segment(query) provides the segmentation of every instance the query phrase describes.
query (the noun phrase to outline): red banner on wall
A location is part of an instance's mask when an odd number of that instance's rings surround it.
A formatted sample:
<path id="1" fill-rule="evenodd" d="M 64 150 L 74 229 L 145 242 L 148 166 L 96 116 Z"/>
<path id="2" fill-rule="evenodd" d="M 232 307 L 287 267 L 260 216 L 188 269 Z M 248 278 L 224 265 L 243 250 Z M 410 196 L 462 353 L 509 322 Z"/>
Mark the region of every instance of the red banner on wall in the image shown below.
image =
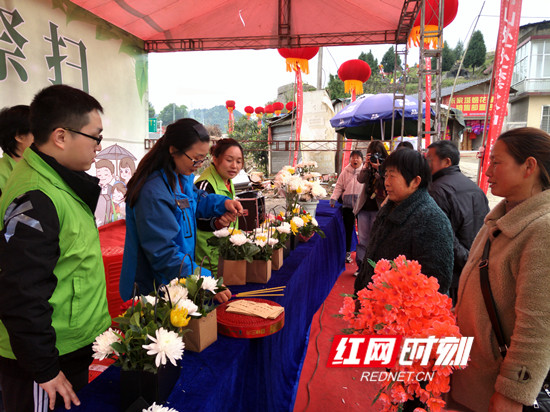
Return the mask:
<path id="1" fill-rule="evenodd" d="M 490 113 L 490 126 L 484 152 L 483 159 L 482 168 L 479 175 L 478 183 L 481 189 L 486 193 L 488 188 L 488 180 L 484 173 L 488 169 L 490 153 L 494 144 L 502 129 L 503 121 L 505 117 L 513 71 L 518 39 L 522 0 L 501 0 L 500 24 L 496 52 L 493 74 L 493 89 L 494 103 Z"/>

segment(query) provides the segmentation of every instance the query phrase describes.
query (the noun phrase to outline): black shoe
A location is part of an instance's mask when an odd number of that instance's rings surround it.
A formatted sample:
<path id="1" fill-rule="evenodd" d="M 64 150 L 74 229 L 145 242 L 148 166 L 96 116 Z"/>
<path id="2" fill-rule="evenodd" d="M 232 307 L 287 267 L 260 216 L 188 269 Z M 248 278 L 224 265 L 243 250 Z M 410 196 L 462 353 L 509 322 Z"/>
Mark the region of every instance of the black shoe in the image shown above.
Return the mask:
<path id="1" fill-rule="evenodd" d="M 351 256 L 351 252 L 347 252 L 346 257 L 346 263 L 353 263 L 353 260 Z"/>

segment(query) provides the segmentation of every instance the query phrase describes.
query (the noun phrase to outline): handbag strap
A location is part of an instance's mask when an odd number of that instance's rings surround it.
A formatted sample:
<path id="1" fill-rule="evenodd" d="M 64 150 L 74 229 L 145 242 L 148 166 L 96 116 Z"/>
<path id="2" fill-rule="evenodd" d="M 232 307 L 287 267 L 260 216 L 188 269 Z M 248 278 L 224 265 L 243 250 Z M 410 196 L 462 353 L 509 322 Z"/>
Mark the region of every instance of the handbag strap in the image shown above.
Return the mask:
<path id="1" fill-rule="evenodd" d="M 486 307 L 493 329 L 495 333 L 501 355 L 504 359 L 508 348 L 505 342 L 504 336 L 498 316 L 494 299 L 490 286 L 489 275 L 488 268 L 489 270 L 489 254 L 491 243 L 490 239 L 488 238 L 485 245 L 482 257 L 482 259 L 479 264 L 481 289 Z M 496 238 L 501 233 L 500 230 L 496 230 L 492 235 Z"/>

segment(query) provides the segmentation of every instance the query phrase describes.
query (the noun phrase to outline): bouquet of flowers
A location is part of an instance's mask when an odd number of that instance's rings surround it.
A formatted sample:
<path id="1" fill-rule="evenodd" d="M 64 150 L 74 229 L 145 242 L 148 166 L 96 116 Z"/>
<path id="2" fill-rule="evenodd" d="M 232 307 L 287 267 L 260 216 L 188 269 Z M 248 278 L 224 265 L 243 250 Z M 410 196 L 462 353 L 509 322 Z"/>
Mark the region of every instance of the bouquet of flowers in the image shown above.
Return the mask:
<path id="1" fill-rule="evenodd" d="M 401 335 L 406 338 L 449 337 L 462 337 L 451 309 L 452 303 L 449 297 L 438 292 L 439 286 L 436 278 L 428 277 L 421 273 L 421 266 L 415 261 L 410 261 L 400 255 L 395 261 L 380 260 L 375 266 L 375 273 L 370 284 L 364 289 L 358 292 L 359 312 L 356 308 L 356 301 L 350 296 L 345 297 L 340 313 L 349 324 L 348 332 L 356 334 Z M 414 412 L 439 411 L 445 404 L 440 395 L 450 390 L 449 382 L 454 366 L 439 366 L 435 364 L 438 351 L 436 345 L 426 366 L 420 365 L 420 360 L 412 362 L 412 365 L 396 365 L 392 368 L 387 381 L 383 385 L 375 401 L 380 400 L 384 405 L 383 411 L 395 411 L 400 410 L 402 404 L 417 397 L 422 403 L 424 408 L 416 408 Z M 419 372 L 433 373 L 433 378 L 429 381 L 417 381 L 414 377 L 419 376 Z M 393 381 L 391 375 L 396 376 L 400 372 L 405 372 L 409 378 L 402 381 Z"/>
<path id="2" fill-rule="evenodd" d="M 226 260 L 245 260 L 249 262 L 252 262 L 254 256 L 259 250 L 258 246 L 251 241 L 241 230 L 233 228 L 223 228 L 213 232 L 213 236 L 207 240 L 208 245 L 219 247 L 220 257 Z"/>
<path id="3" fill-rule="evenodd" d="M 299 234 L 305 238 L 311 238 L 315 233 L 319 233 L 322 238 L 326 237 L 324 233 L 320 228 L 316 219 L 307 213 L 304 212 L 297 217 L 302 218 L 303 225 L 297 228 Z"/>
<path id="4" fill-rule="evenodd" d="M 280 212 L 278 215 L 271 219 L 271 223 L 272 237 L 278 240 L 278 243 L 274 245 L 274 249 L 279 249 L 283 247 L 287 241 L 292 231 L 290 223 L 285 220 L 285 212 Z"/>
<path id="5" fill-rule="evenodd" d="M 132 302 L 132 306 L 127 309 L 125 313 L 115 319 L 119 326 L 119 330 L 109 329 L 97 337 L 93 344 L 94 358 L 101 360 L 108 358 L 115 360 L 115 365 L 121 366 L 123 370 L 140 370 L 156 373 L 161 365 L 166 365 L 167 360 L 177 367 L 177 360 L 182 358 L 185 346 L 182 339 L 184 332 L 181 328 L 186 327 L 190 319 L 189 311 L 185 306 L 193 307 L 195 305 L 183 304 L 187 297 L 184 291 L 174 299 L 180 299 L 176 305 L 166 288 L 163 293 L 157 291 L 147 296 L 136 296 Z"/>
<path id="6" fill-rule="evenodd" d="M 294 168 L 290 166 L 285 166 L 276 174 L 274 181 L 274 186 L 276 194 L 285 196 L 287 205 L 287 210 L 293 210 L 300 200 L 308 202 L 326 196 L 326 191 L 321 185 L 318 180 L 318 174 L 313 174 L 308 171 L 317 164 L 313 161 L 311 166 L 304 166 L 301 168 Z M 306 169 L 309 173 L 305 174 L 300 173 Z"/>
<path id="7" fill-rule="evenodd" d="M 279 242 L 278 238 L 272 237 L 275 231 L 269 229 L 265 230 L 265 229 L 261 227 L 256 229 L 252 233 L 252 242 L 258 247 L 258 251 L 253 257 L 254 260 L 258 260 L 269 261 L 273 255 L 273 251 L 275 247 Z"/>
<path id="8" fill-rule="evenodd" d="M 223 284 L 223 277 L 216 278 L 209 276 L 200 276 L 200 267 L 197 267 L 194 274 L 187 277 L 188 278 L 173 279 L 167 287 L 168 292 L 171 297 L 174 304 L 179 307 L 187 309 L 190 316 L 199 317 L 208 315 L 216 306 L 213 299 L 216 294 L 227 289 Z"/>

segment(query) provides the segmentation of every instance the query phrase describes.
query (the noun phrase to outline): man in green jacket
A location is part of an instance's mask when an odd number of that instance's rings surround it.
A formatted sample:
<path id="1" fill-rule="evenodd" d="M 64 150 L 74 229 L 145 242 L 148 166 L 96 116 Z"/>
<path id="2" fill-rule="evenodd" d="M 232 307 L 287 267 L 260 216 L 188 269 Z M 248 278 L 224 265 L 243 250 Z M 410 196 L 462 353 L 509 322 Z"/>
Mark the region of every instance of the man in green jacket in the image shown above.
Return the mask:
<path id="1" fill-rule="evenodd" d="M 31 105 L 30 121 L 35 144 L 23 154 L 23 159 L 16 165 L 5 186 L 0 204 L 0 376 L 6 412 L 45 411 L 55 405 L 56 399 L 67 408 L 80 403 L 75 393 L 86 384 L 94 339 L 111 324 L 107 308 L 105 277 L 94 213 L 100 191 L 96 178 L 85 173 L 94 161 L 96 153 L 101 150 L 102 108 L 97 100 L 80 90 L 64 85 L 54 85 L 39 91 Z"/>

